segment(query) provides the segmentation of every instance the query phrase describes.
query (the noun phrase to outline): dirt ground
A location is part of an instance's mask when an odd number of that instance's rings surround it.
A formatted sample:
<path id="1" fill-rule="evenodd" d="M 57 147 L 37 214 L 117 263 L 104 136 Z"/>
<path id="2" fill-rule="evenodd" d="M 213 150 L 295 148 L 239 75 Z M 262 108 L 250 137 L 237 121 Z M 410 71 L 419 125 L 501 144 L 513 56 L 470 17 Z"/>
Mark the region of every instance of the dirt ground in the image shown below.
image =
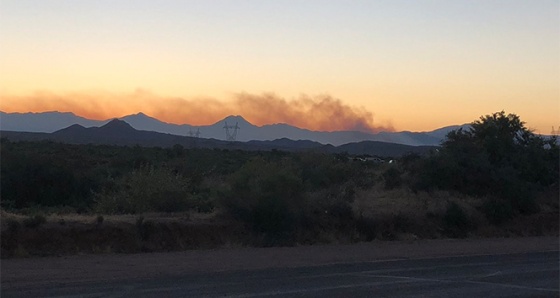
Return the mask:
<path id="1" fill-rule="evenodd" d="M 524 238 L 501 238 L 446 240 L 380 241 L 347 245 L 322 245 L 291 247 L 253 248 L 231 248 L 211 250 L 197 250 L 161 253 L 79 255 L 60 257 L 30 258 L 22 259 L 1 259 L 1 285 L 7 287 L 63 283 L 78 283 L 82 282 L 153 278 L 193 273 L 294 267 L 327 265 L 341 263 L 372 262 L 395 259 L 415 259 L 467 255 L 504 254 L 529 252 L 559 251 L 559 237 L 526 237 Z"/>

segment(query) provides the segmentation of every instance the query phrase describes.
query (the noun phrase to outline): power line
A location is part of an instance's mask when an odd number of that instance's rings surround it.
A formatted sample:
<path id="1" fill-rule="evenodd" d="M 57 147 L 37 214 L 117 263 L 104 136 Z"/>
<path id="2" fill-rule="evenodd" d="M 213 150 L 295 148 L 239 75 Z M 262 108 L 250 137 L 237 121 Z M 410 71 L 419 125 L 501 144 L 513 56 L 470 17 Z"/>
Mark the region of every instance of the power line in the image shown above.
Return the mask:
<path id="1" fill-rule="evenodd" d="M 551 136 L 552 135 L 560 135 L 560 127 L 559 125 L 557 131 L 556 129 L 555 131 L 554 126 L 552 126 Z"/>
<path id="2" fill-rule="evenodd" d="M 191 128 L 189 131 L 189 136 L 192 137 L 199 138 L 201 134 L 200 130 L 198 127 L 196 132 L 191 131 L 193 130 Z"/>
<path id="3" fill-rule="evenodd" d="M 227 122 L 224 122 L 225 124 L 223 128 L 225 129 L 226 135 L 226 140 L 231 142 L 236 141 L 237 134 L 240 127 L 239 128 L 237 121 L 235 125 L 235 126 L 228 125 Z"/>

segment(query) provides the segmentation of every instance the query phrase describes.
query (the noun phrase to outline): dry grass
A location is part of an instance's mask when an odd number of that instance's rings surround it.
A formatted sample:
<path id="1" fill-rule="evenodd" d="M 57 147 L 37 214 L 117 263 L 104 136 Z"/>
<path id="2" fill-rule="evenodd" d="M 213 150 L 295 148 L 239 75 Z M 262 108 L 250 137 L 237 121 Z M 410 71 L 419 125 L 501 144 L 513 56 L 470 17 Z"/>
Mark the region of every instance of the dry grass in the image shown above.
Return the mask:
<path id="1" fill-rule="evenodd" d="M 103 219 L 103 223 L 117 223 L 134 224 L 140 216 L 146 220 L 150 220 L 160 222 L 168 222 L 203 223 L 212 222 L 217 220 L 217 212 L 209 213 L 200 213 L 192 211 L 191 212 L 171 213 L 150 213 L 136 214 L 114 215 L 102 215 Z M 70 224 L 74 223 L 79 224 L 86 224 L 97 223 L 99 214 L 59 213 L 45 215 L 48 223 L 61 223 Z M 10 220 L 22 221 L 27 218 L 29 218 L 29 215 L 12 213 L 4 210 L 0 210 L 0 216 L 2 223 L 4 223 Z"/>
<path id="2" fill-rule="evenodd" d="M 357 217 L 363 218 L 377 226 L 374 239 L 397 240 L 412 240 L 420 238 L 441 238 L 451 236 L 457 236 L 447 224 L 444 219 L 449 206 L 454 203 L 465 213 L 469 226 L 474 227 L 487 224 L 485 217 L 477 208 L 482 204 L 482 200 L 462 195 L 455 195 L 446 191 L 422 192 L 413 192 L 405 188 L 387 190 L 379 185 L 371 189 L 359 192 L 353 206 L 353 211 Z M 476 231 L 466 231 L 462 237 L 470 236 Z"/>
<path id="3" fill-rule="evenodd" d="M 96 214 L 54 213 L 46 215 L 46 222 L 34 227 L 22 224 L 34 214 L 17 214 L 0 210 L 2 229 L 2 257 L 22 257 L 42 255 L 59 255 L 81 253 L 132 253 L 146 251 L 163 251 L 206 248 L 228 248 L 259 244 L 259 235 L 252 234 L 250 230 L 230 217 L 220 215 L 219 210 L 212 213 L 185 212 L 181 213 L 147 213 L 139 215 L 103 215 L 101 222 Z M 351 207 L 353 216 L 335 226 L 327 217 L 328 225 L 320 229 L 295 231 L 296 244 L 337 243 L 378 240 L 400 240 L 413 241 L 419 239 L 454 237 L 501 237 L 558 235 L 559 223 L 558 192 L 553 189 L 548 193 L 544 193 L 537 199 L 542 212 L 526 216 L 519 215 L 515 219 L 497 226 L 490 224 L 480 210 L 484 199 L 455 194 L 444 191 L 415 193 L 405 188 L 386 190 L 380 185 L 370 189 L 358 191 Z M 445 220 L 446 213 L 452 204 L 456 204 L 465 214 L 469 224 L 466 234 L 451 234 Z"/>
<path id="4" fill-rule="evenodd" d="M 515 219 L 498 226 L 490 224 L 481 210 L 485 198 L 476 198 L 444 191 L 424 192 L 414 192 L 403 188 L 391 190 L 385 190 L 381 185 L 358 193 L 353 205 L 353 210 L 356 217 L 363 218 L 378 228 L 374 237 L 378 239 L 401 240 L 411 240 L 419 238 L 441 238 L 450 236 L 445 223 L 444 218 L 449 206 L 454 203 L 458 205 L 465 214 L 468 220 L 470 229 L 463 237 L 500 237 L 558 235 L 559 225 L 558 192 L 554 189 L 541 195 L 537 200 L 541 211 L 531 215 L 518 215 Z"/>
<path id="5" fill-rule="evenodd" d="M 249 242 L 244 237 L 243 227 L 235 223 L 219 222 L 217 218 L 211 214 L 199 214 L 195 216 L 184 214 L 164 214 L 156 213 L 137 215 L 107 216 L 101 222 L 96 215 L 80 215 L 76 214 L 50 215 L 45 223 L 33 226 L 21 224 L 29 217 L 2 211 L 2 258 L 36 256 L 59 255 L 82 253 L 130 253 L 160 251 L 168 251 L 193 249 L 242 246 Z"/>
<path id="6" fill-rule="evenodd" d="M 391 190 L 385 190 L 382 186 L 377 186 L 372 189 L 358 192 L 353 205 L 354 212 L 359 215 L 371 217 L 376 217 L 392 215 L 401 215 L 412 218 L 420 218 L 429 215 L 440 216 L 444 214 L 450 203 L 456 203 L 469 215 L 474 217 L 483 216 L 475 209 L 482 204 L 482 199 L 461 195 L 454 195 L 446 191 L 422 192 L 415 193 L 407 189 L 402 188 Z"/>

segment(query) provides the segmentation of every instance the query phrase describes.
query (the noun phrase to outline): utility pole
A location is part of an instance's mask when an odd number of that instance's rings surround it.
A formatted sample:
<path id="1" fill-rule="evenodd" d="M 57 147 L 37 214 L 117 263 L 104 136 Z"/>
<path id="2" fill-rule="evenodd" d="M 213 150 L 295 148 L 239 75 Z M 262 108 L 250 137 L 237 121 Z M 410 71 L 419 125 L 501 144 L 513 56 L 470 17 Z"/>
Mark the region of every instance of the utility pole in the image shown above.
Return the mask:
<path id="1" fill-rule="evenodd" d="M 227 122 L 224 122 L 225 124 L 223 128 L 225 129 L 226 133 L 226 140 L 232 142 L 236 141 L 236 139 L 238 131 L 240 128 L 238 125 L 238 123 L 235 124 L 235 126 L 228 125 Z"/>
<path id="2" fill-rule="evenodd" d="M 191 131 L 193 130 L 191 128 L 189 131 L 189 136 L 192 137 L 199 138 L 201 134 L 200 130 L 198 127 L 196 132 Z"/>

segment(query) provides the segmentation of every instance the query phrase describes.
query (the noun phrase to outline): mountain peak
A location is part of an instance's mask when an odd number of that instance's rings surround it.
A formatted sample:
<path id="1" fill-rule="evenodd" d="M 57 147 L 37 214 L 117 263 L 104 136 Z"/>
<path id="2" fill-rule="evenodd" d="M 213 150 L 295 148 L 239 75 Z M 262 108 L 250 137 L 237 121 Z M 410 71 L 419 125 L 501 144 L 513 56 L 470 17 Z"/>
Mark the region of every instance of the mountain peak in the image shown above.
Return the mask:
<path id="1" fill-rule="evenodd" d="M 132 119 L 136 118 L 137 119 L 151 119 L 158 120 L 154 118 L 150 116 L 149 116 L 142 112 L 139 112 L 139 113 L 127 115 L 120 118 L 117 118 L 121 120 Z"/>
<path id="2" fill-rule="evenodd" d="M 54 132 L 53 134 L 80 134 L 87 130 L 84 126 L 78 124 L 74 124 L 67 127 Z"/>
<path id="3" fill-rule="evenodd" d="M 152 117 L 151 117 L 142 112 L 139 112 L 139 113 L 132 115 L 134 116 L 148 118 L 154 118 Z"/>
<path id="4" fill-rule="evenodd" d="M 78 130 L 86 129 L 85 127 L 79 124 L 74 124 L 66 128 L 69 129 L 80 129 Z"/>
<path id="5" fill-rule="evenodd" d="M 222 120 L 217 123 L 222 123 L 226 122 L 229 124 L 233 125 L 236 123 L 238 123 L 240 125 L 253 125 L 241 116 L 239 115 L 229 115 Z"/>
<path id="6" fill-rule="evenodd" d="M 139 112 L 139 113 L 127 115 L 120 118 L 119 119 L 119 120 L 123 120 L 130 124 L 134 127 L 139 128 L 138 126 L 143 127 L 147 123 L 166 123 L 156 118 L 150 116 L 142 112 Z"/>
<path id="7" fill-rule="evenodd" d="M 124 121 L 115 118 L 99 128 L 103 130 L 120 131 L 120 132 L 127 131 L 136 131 L 131 125 Z"/>

